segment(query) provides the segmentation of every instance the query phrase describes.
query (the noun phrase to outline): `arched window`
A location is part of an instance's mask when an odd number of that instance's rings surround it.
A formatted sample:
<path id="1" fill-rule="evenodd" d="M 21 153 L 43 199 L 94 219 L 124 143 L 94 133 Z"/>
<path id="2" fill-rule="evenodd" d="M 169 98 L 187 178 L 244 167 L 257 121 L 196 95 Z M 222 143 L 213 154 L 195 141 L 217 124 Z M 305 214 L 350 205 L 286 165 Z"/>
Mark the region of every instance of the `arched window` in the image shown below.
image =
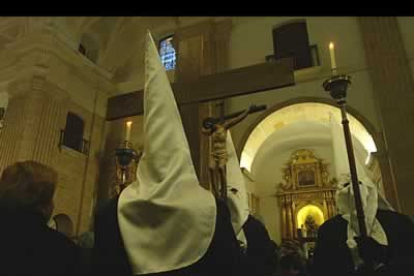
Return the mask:
<path id="1" fill-rule="evenodd" d="M 288 57 L 294 57 L 294 69 L 296 70 L 311 67 L 313 66 L 312 50 L 309 44 L 309 40 L 308 35 L 306 21 L 302 21 L 300 22 L 296 22 L 283 25 L 274 29 L 273 30 L 273 35 L 274 55 L 276 59 Z"/>
<path id="2" fill-rule="evenodd" d="M 167 71 L 175 69 L 176 63 L 176 52 L 174 48 L 173 49 L 172 41 L 173 37 L 172 35 L 160 40 L 159 46 L 159 50 L 161 61 Z"/>
<path id="3" fill-rule="evenodd" d="M 69 112 L 66 119 L 66 124 L 63 139 L 63 145 L 69 148 L 73 149 L 77 151 L 83 152 L 83 141 L 84 123 L 83 119 L 73 113 Z"/>

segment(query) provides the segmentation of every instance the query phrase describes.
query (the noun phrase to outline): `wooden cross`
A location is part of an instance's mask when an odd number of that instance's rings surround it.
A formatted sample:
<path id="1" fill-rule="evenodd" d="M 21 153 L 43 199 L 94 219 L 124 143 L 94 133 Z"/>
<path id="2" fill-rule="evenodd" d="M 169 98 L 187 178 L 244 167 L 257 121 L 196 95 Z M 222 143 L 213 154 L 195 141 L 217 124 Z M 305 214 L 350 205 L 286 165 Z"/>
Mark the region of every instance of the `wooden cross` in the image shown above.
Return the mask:
<path id="1" fill-rule="evenodd" d="M 192 150 L 193 160 L 197 171 L 200 156 L 199 137 L 200 129 L 198 107 L 200 103 L 256 93 L 286 87 L 294 85 L 293 62 L 291 58 L 282 59 L 255 65 L 231 70 L 216 74 L 200 76 L 197 81 L 172 83 L 172 88 L 178 105 L 180 110 L 189 143 Z M 106 120 L 109 121 L 143 114 L 143 91 L 141 90 L 109 98 Z"/>
<path id="2" fill-rule="evenodd" d="M 293 66 L 291 58 L 286 58 L 275 61 L 231 70 L 216 74 L 201 76 L 197 81 L 182 83 L 172 83 L 172 86 L 178 106 L 210 101 L 223 99 L 281 88 L 294 85 Z M 109 121 L 143 114 L 143 90 L 133 92 L 109 98 L 106 119 Z"/>

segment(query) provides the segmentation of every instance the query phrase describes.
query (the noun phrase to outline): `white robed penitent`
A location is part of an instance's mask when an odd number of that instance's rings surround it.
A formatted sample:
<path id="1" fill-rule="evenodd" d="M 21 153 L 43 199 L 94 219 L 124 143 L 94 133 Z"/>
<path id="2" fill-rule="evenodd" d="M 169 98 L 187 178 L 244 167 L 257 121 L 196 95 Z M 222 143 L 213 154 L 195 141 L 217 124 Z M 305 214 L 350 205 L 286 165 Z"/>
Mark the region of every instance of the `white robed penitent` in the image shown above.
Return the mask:
<path id="1" fill-rule="evenodd" d="M 242 228 L 245 222 L 247 221 L 249 214 L 248 197 L 244 177 L 240 168 L 239 162 L 234 146 L 231 135 L 229 130 L 227 133 L 227 139 L 226 146 L 228 154 L 228 160 L 226 168 L 227 190 L 227 204 L 229 208 L 231 216 L 231 220 L 234 232 L 237 237 L 237 239 L 247 246 L 247 241 Z"/>
<path id="2" fill-rule="evenodd" d="M 354 237 L 360 235 L 358 222 L 356 214 L 355 200 L 353 188 L 351 183 L 349 164 L 346 148 L 343 129 L 331 114 L 330 120 L 336 175 L 339 181 L 339 188 L 336 194 L 336 201 L 338 212 L 348 223 L 347 234 L 347 245 L 351 250 L 355 266 L 359 266 L 362 262 L 357 249 L 357 244 Z M 365 222 L 368 236 L 372 238 L 382 245 L 388 245 L 387 236 L 382 226 L 376 217 L 379 202 L 383 204 L 387 202 L 379 196 L 376 185 L 371 180 L 360 161 L 357 158 L 356 163 L 358 178 L 361 184 L 359 185 L 361 197 L 365 218 Z M 343 186 L 348 181 L 349 185 Z"/>
<path id="3" fill-rule="evenodd" d="M 186 267 L 195 263 L 204 256 L 211 243 L 215 229 L 217 209 L 215 200 L 212 194 L 200 186 L 192 161 L 190 151 L 176 103 L 165 69 L 161 63 L 157 49 L 150 33 L 148 31 L 146 44 L 145 65 L 144 114 L 144 151 L 137 170 L 137 181 L 128 186 L 120 195 L 118 206 L 118 220 L 121 234 L 132 269 L 133 274 L 143 274 L 156 273 L 174 270 Z"/>

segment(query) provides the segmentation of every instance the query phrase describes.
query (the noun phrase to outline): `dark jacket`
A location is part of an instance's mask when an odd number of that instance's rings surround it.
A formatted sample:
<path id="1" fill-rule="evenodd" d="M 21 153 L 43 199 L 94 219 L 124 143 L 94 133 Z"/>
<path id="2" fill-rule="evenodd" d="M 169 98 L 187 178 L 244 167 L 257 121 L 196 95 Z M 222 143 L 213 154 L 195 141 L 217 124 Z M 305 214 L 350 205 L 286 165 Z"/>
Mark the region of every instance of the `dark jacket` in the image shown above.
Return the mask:
<path id="1" fill-rule="evenodd" d="M 29 211 L 7 211 L 1 207 L 0 212 L 1 225 L 0 230 L 0 275 L 37 275 L 41 276 L 52 275 L 74 275 L 78 272 L 79 266 L 79 252 L 77 246 L 70 240 L 62 234 L 48 227 L 44 218 L 40 213 Z"/>
<path id="2" fill-rule="evenodd" d="M 249 215 L 248 219 L 243 226 L 243 230 L 245 234 L 247 242 L 246 261 L 244 262 L 245 270 L 244 268 L 245 275 L 264 276 L 272 275 L 275 273 L 277 264 L 277 258 L 276 249 L 273 242 L 270 238 L 266 228 L 259 220 Z"/>
<path id="3" fill-rule="evenodd" d="M 221 201 L 217 200 L 217 208 L 216 227 L 213 239 L 205 255 L 197 262 L 187 267 L 173 271 L 151 274 L 146 274 L 153 276 L 190 276 L 195 275 L 199 276 L 222 275 L 230 276 L 235 275 L 240 276 L 241 262 L 242 255 L 230 221 L 230 213 L 226 204 Z M 97 214 L 95 222 L 95 245 L 93 250 L 94 268 L 94 275 L 115 275 L 120 276 L 127 275 L 131 275 L 131 270 L 120 232 L 117 220 L 117 210 L 118 198 L 114 198 Z"/>
<path id="4" fill-rule="evenodd" d="M 314 276 L 322 276 L 335 275 L 340 276 L 355 275 L 352 258 L 346 243 L 347 237 L 347 221 L 338 215 L 325 222 L 319 229 L 317 241 L 314 256 L 314 267 L 313 265 Z M 412 271 L 414 267 L 414 225 L 408 217 L 391 211 L 378 210 L 377 214 L 377 218 L 383 227 L 388 239 L 388 252 L 386 262 L 387 271 L 377 275 L 399 275 L 399 272 L 406 270 Z"/>

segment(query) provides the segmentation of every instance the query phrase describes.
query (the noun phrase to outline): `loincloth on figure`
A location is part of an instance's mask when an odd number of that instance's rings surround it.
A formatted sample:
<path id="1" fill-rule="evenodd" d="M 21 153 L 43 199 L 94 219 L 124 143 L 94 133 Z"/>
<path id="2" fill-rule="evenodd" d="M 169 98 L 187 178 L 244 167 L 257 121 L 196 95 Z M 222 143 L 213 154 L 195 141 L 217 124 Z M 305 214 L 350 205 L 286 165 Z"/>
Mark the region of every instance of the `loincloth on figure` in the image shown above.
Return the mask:
<path id="1" fill-rule="evenodd" d="M 225 148 L 221 150 L 212 151 L 211 156 L 216 163 L 219 164 L 226 164 L 228 160 L 228 154 Z"/>

